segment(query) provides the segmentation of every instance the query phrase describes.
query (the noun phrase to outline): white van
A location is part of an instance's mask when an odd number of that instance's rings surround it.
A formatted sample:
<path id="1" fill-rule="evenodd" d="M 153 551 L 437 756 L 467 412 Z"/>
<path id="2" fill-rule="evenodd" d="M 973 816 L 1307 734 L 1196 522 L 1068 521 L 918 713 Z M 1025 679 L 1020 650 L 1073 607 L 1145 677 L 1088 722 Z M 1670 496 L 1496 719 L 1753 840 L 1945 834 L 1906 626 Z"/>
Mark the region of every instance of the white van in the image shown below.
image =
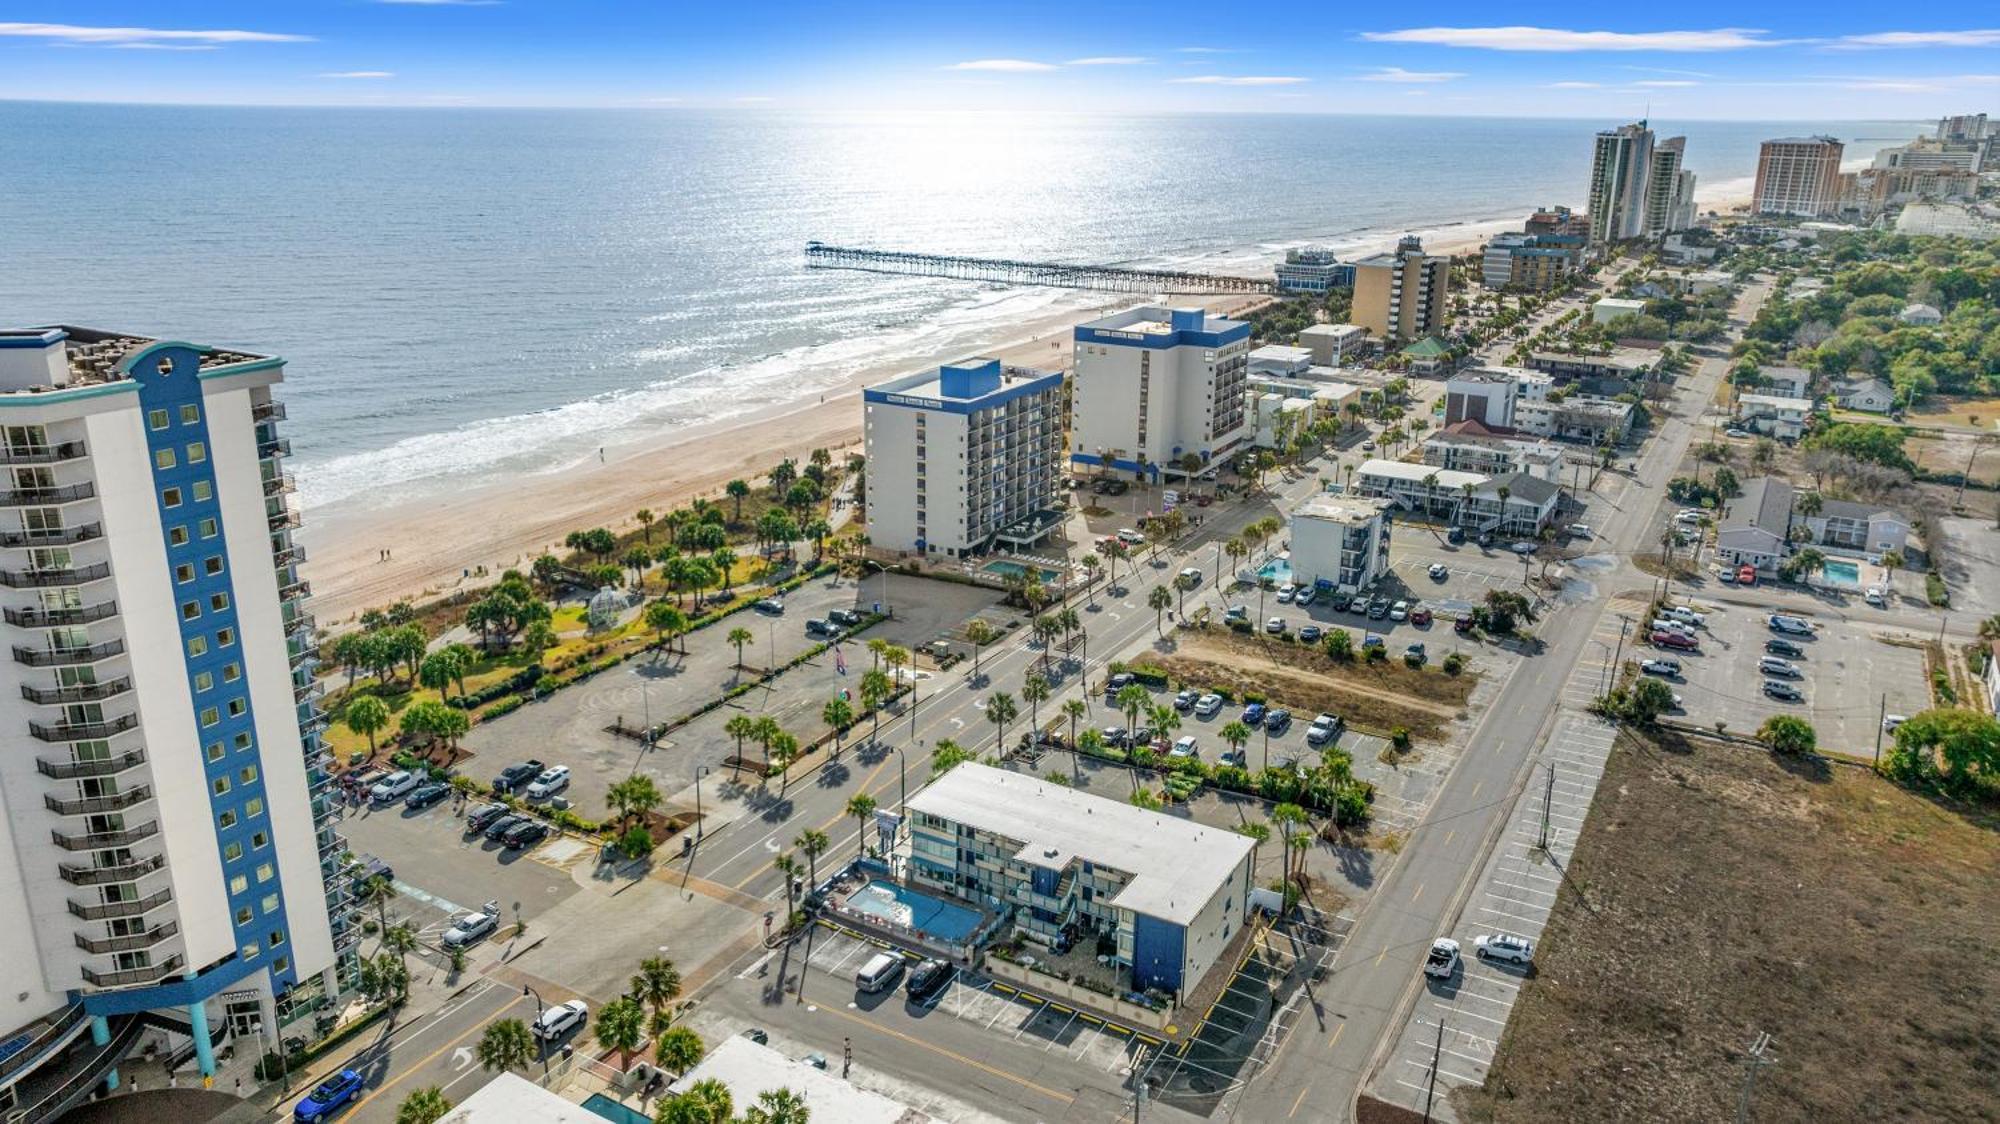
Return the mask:
<path id="1" fill-rule="evenodd" d="M 1694 630 L 1692 626 L 1679 620 L 1664 617 L 1652 619 L 1649 629 L 1654 632 L 1670 632 L 1694 638 Z"/>
<path id="2" fill-rule="evenodd" d="M 856 974 L 855 981 L 857 990 L 864 994 L 872 994 L 893 988 L 904 970 L 903 958 L 884 951 L 871 957 Z"/>

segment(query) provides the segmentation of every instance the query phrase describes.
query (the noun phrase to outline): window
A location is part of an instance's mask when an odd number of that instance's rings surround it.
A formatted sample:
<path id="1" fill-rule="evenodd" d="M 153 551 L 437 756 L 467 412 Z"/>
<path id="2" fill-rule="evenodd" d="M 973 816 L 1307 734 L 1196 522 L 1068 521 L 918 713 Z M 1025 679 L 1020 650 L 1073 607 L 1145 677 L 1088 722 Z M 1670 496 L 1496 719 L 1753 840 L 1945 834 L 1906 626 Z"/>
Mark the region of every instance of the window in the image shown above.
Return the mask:
<path id="1" fill-rule="evenodd" d="M 162 449 L 155 452 L 155 465 L 157 470 L 169 470 L 175 468 L 177 463 L 175 452 L 171 449 Z"/>
<path id="2" fill-rule="evenodd" d="M 226 611 L 230 605 L 230 599 L 227 592 L 211 594 L 209 601 L 211 610 L 218 613 Z"/>
<path id="3" fill-rule="evenodd" d="M 200 636 L 190 637 L 186 642 L 187 655 L 191 658 L 199 658 L 207 653 L 207 639 Z"/>
<path id="4" fill-rule="evenodd" d="M 191 442 L 186 447 L 186 453 L 187 463 L 191 465 L 203 463 L 207 460 L 205 442 Z"/>
<path id="5" fill-rule="evenodd" d="M 245 960 L 252 960 L 259 956 L 261 952 L 260 946 L 255 942 L 250 942 L 243 945 L 240 950 L 241 958 Z"/>
<path id="6" fill-rule="evenodd" d="M 266 862 L 258 866 L 255 872 L 258 883 L 268 883 L 275 875 L 275 869 L 272 863 Z"/>
<path id="7" fill-rule="evenodd" d="M 199 524 L 199 534 L 201 538 L 206 539 L 215 537 L 219 531 L 216 519 L 209 517 L 201 520 Z"/>
<path id="8" fill-rule="evenodd" d="M 253 919 L 252 911 L 247 907 L 242 907 L 236 910 L 235 917 L 235 923 L 239 926 L 249 924 Z"/>
<path id="9" fill-rule="evenodd" d="M 254 817 L 262 815 L 264 810 L 264 801 L 260 796 L 246 802 L 244 806 L 244 814 L 249 817 Z"/>
<path id="10" fill-rule="evenodd" d="M 201 419 L 199 406 L 192 404 L 185 404 L 180 407 L 180 420 L 183 425 L 191 425 L 198 424 Z"/>
<path id="11" fill-rule="evenodd" d="M 210 482 L 205 480 L 196 480 L 192 486 L 192 497 L 197 502 L 205 502 L 212 498 L 212 486 Z"/>
<path id="12" fill-rule="evenodd" d="M 247 707 L 245 701 L 240 698 L 229 700 L 227 706 L 228 712 L 231 718 L 240 717 L 244 714 Z"/>
<path id="13" fill-rule="evenodd" d="M 239 783 L 246 784 L 254 783 L 258 775 L 258 769 L 253 765 L 243 767 L 239 770 L 238 779 Z"/>
<path id="14" fill-rule="evenodd" d="M 155 409 L 148 412 L 148 419 L 149 429 L 158 430 L 167 428 L 169 424 L 169 412 L 163 409 Z"/>
<path id="15" fill-rule="evenodd" d="M 225 811 L 218 816 L 218 825 L 220 829 L 227 829 L 233 827 L 237 821 L 237 815 L 232 811 Z"/>
<path id="16" fill-rule="evenodd" d="M 182 504 L 182 494 L 179 488 L 171 487 L 162 490 L 161 495 L 162 506 L 169 509 L 176 508 Z"/>
<path id="17" fill-rule="evenodd" d="M 248 888 L 248 881 L 246 876 L 240 874 L 232 876 L 229 882 L 229 894 L 234 895 L 246 892 Z"/>
<path id="18" fill-rule="evenodd" d="M 200 715 L 200 723 L 204 728 L 214 726 L 219 720 L 219 713 L 215 707 L 202 708 Z"/>
<path id="19" fill-rule="evenodd" d="M 257 832 L 252 837 L 252 849 L 260 850 L 267 846 L 269 842 L 268 834 L 265 832 Z"/>
<path id="20" fill-rule="evenodd" d="M 212 556 L 204 560 L 204 569 L 207 575 L 213 576 L 221 574 L 224 568 L 223 559 L 219 556 Z"/>
<path id="21" fill-rule="evenodd" d="M 216 644 L 218 648 L 225 648 L 230 646 L 234 643 L 233 629 L 225 627 L 215 633 Z"/>
<path id="22" fill-rule="evenodd" d="M 285 943 L 286 937 L 282 930 L 273 930 L 269 935 L 267 944 L 274 948 L 280 946 Z"/>
<path id="23" fill-rule="evenodd" d="M 241 842 L 230 842 L 223 847 L 223 855 L 225 862 L 232 862 L 241 858 L 243 854 L 243 848 Z M 248 920 L 243 914 L 248 911 L 239 911 L 238 924 Z"/>
<path id="24" fill-rule="evenodd" d="M 212 783 L 212 793 L 217 796 L 225 795 L 230 791 L 231 785 L 229 778 L 225 777 L 217 777 Z"/>
<path id="25" fill-rule="evenodd" d="M 202 614 L 198 601 L 188 601 L 181 604 L 181 612 L 184 620 L 190 620 L 198 618 Z"/>
<path id="26" fill-rule="evenodd" d="M 194 678 L 194 688 L 197 693 L 203 693 L 213 688 L 213 677 L 211 672 L 200 672 Z"/>
<path id="27" fill-rule="evenodd" d="M 221 759 L 224 754 L 224 748 L 221 742 L 214 742 L 205 747 L 205 753 L 208 760 L 212 762 Z"/>
<path id="28" fill-rule="evenodd" d="M 179 546 L 184 545 L 190 540 L 186 526 L 176 526 L 169 529 L 168 537 L 170 546 Z"/>
<path id="29" fill-rule="evenodd" d="M 269 894 L 263 898 L 261 906 L 262 910 L 265 914 L 269 914 L 277 912 L 280 907 L 280 899 L 278 894 Z"/>
<path id="30" fill-rule="evenodd" d="M 289 957 L 279 957 L 274 962 L 271 970 L 276 973 L 281 975 L 290 969 Z"/>
<path id="31" fill-rule="evenodd" d="M 241 676 L 240 666 L 235 663 L 226 664 L 223 670 L 223 678 L 225 683 L 235 683 Z"/>
<path id="32" fill-rule="evenodd" d="M 251 749 L 253 740 L 249 731 L 244 731 L 236 734 L 234 740 L 234 744 L 239 751 Z"/>

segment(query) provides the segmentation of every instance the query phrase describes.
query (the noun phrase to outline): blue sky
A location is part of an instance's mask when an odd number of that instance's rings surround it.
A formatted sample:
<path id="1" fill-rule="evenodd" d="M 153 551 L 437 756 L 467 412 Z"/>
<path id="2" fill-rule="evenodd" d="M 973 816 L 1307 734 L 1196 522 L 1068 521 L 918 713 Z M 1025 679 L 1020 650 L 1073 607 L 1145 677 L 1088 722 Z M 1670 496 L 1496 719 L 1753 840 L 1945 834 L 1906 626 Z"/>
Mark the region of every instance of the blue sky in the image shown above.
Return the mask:
<path id="1" fill-rule="evenodd" d="M 894 109 L 1176 110 L 1633 117 L 1774 119 L 1913 118 L 1987 110 L 2000 92 L 2000 9 L 1963 0 L 1940 0 L 1905 11 L 1883 4 L 1762 5 L 1727 4 L 1615 5 L 1587 18 L 1575 6 L 1470 4 L 1388 5 L 1289 2 L 1238 8 L 1176 0 L 1130 3 L 609 3 L 586 0 L 294 0 L 290 2 L 62 3 L 0 3 L 0 99 L 285 104 L 751 107 Z"/>

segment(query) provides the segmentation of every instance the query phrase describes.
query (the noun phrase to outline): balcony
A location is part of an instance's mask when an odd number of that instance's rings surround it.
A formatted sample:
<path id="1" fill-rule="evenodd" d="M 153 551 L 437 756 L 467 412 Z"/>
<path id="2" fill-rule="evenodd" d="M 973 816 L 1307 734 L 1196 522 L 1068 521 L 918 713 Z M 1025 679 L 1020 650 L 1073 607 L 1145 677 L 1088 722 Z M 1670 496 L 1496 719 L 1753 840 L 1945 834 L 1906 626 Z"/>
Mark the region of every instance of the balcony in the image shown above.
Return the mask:
<path id="1" fill-rule="evenodd" d="M 265 478 L 262 483 L 263 494 L 268 498 L 292 493 L 296 487 L 294 478 L 291 473 L 279 472 Z"/>
<path id="2" fill-rule="evenodd" d="M 98 866 L 78 864 L 60 864 L 59 869 L 60 877 L 74 885 L 87 886 L 132 881 L 163 868 L 165 861 L 163 856 L 152 856 L 114 865 Z"/>
<path id="3" fill-rule="evenodd" d="M 0 613 L 7 622 L 23 628 L 37 628 L 87 624 L 117 616 L 119 612 L 116 602 L 108 601 L 99 604 L 64 608 L 5 608 Z"/>
<path id="4" fill-rule="evenodd" d="M 260 459 L 287 456 L 291 455 L 291 447 L 288 439 L 282 438 L 273 438 L 258 441 L 257 450 Z"/>
<path id="5" fill-rule="evenodd" d="M 295 682 L 293 686 L 293 692 L 295 703 L 305 703 L 307 699 L 323 697 L 324 693 L 324 685 L 317 680 L 310 680 L 303 684 Z"/>
<path id="6" fill-rule="evenodd" d="M 140 916 L 172 900 L 171 888 L 162 888 L 149 895 L 135 900 L 110 903 L 83 904 L 73 900 L 67 900 L 69 912 L 87 920 L 96 920 Z"/>
<path id="7" fill-rule="evenodd" d="M 82 584 L 110 577 L 110 567 L 108 563 L 97 563 L 88 566 L 38 569 L 22 571 L 0 570 L 0 585 L 16 588 L 41 588 Z"/>
<path id="8" fill-rule="evenodd" d="M 157 983 L 180 973 L 183 968 L 183 957 L 177 954 L 160 963 L 148 967 L 106 972 L 100 972 L 88 967 L 82 968 L 82 974 L 87 982 L 97 987 L 108 988 Z"/>
<path id="9" fill-rule="evenodd" d="M 294 545 L 290 545 L 273 551 L 274 567 L 281 568 L 306 561 L 307 555 L 304 546 Z"/>
<path id="10" fill-rule="evenodd" d="M 311 593 L 310 582 L 300 579 L 287 584 L 281 584 L 278 591 L 281 601 L 290 601 L 301 598 L 309 597 Z"/>
<path id="11" fill-rule="evenodd" d="M 142 785 L 122 792 L 99 796 L 64 799 L 51 794 L 44 794 L 45 807 L 62 815 L 90 814 L 121 811 L 153 799 L 151 787 Z"/>
<path id="12" fill-rule="evenodd" d="M 63 849 L 73 851 L 97 850 L 125 846 L 156 835 L 160 829 L 157 822 L 149 821 L 124 830 L 83 834 L 67 834 L 58 831 L 52 832 L 53 841 Z"/>
<path id="13" fill-rule="evenodd" d="M 77 441 L 46 445 L 0 446 L 0 464 L 43 464 L 64 462 L 84 458 L 87 454 L 84 443 Z"/>
<path id="14" fill-rule="evenodd" d="M 178 927 L 176 921 L 168 920 L 155 925 L 141 933 L 118 937 L 103 938 L 87 937 L 82 934 L 74 934 L 77 946 L 90 952 L 99 954 L 141 950 L 153 947 L 178 934 Z"/>
<path id="15" fill-rule="evenodd" d="M 117 756 L 98 760 L 57 762 L 42 758 L 36 758 L 37 771 L 44 775 L 59 780 L 112 776 L 122 773 L 145 763 L 147 755 L 143 749 L 135 749 Z"/>
<path id="16" fill-rule="evenodd" d="M 250 412 L 254 422 L 262 422 L 286 420 L 288 415 L 283 403 L 275 401 L 266 401 L 253 404 Z"/>
<path id="17" fill-rule="evenodd" d="M 139 721 L 136 715 L 129 714 L 92 722 L 29 723 L 30 732 L 37 738 L 49 742 L 62 742 L 104 739 L 138 728 Z"/>
<path id="18" fill-rule="evenodd" d="M 300 527 L 301 523 L 300 517 L 297 513 L 288 509 L 283 511 L 268 515 L 267 520 L 268 527 L 273 532 Z"/>
<path id="19" fill-rule="evenodd" d="M 100 683 L 83 684 L 54 688 L 40 688 L 24 684 L 21 688 L 22 696 L 30 702 L 45 705 L 57 705 L 73 703 L 100 701 L 116 697 L 131 690 L 130 678 L 120 678 Z"/>
<path id="20" fill-rule="evenodd" d="M 96 495 L 94 485 L 88 481 L 75 484 L 59 486 L 20 488 L 0 492 L 0 507 L 50 506 L 70 503 L 90 499 Z"/>
<path id="21" fill-rule="evenodd" d="M 310 633 L 316 629 L 316 620 L 310 613 L 297 612 L 288 616 L 284 622 L 284 630 L 289 637 L 303 632 Z"/>
<path id="22" fill-rule="evenodd" d="M 13 648 L 14 658 L 19 662 L 35 667 L 84 666 L 120 655 L 125 651 L 124 640 L 114 639 L 100 644 L 67 648 L 36 649 L 19 646 Z"/>
<path id="23" fill-rule="evenodd" d="M 55 545 L 72 545 L 102 539 L 102 526 L 96 522 L 73 527 L 26 529 L 0 532 L 0 546 L 20 548 Z"/>

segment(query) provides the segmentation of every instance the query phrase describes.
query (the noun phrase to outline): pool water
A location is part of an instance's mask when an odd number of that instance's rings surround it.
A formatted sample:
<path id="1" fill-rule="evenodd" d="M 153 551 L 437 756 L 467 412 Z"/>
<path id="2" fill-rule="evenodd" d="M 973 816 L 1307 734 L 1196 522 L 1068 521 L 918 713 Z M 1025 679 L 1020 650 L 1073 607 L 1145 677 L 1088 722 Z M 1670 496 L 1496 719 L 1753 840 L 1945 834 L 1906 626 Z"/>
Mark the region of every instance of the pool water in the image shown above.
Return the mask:
<path id="1" fill-rule="evenodd" d="M 1859 566 L 1856 562 L 1834 559 L 1828 559 L 1823 565 L 1820 574 L 1822 582 L 1828 585 L 1848 587 L 1859 587 Z"/>
<path id="2" fill-rule="evenodd" d="M 1020 563 L 1008 560 L 995 560 L 982 567 L 983 571 L 1005 578 L 1016 577 L 1030 573 L 1030 568 Z M 1054 570 L 1037 568 L 1032 571 L 1036 579 L 1044 585 L 1052 584 L 1060 578 L 1061 574 Z"/>
<path id="3" fill-rule="evenodd" d="M 1257 571 L 1260 578 L 1279 584 L 1289 583 L 1292 579 L 1292 572 L 1288 559 L 1279 558 L 1267 563 Z"/>
<path id="4" fill-rule="evenodd" d="M 848 897 L 846 905 L 855 911 L 953 943 L 962 943 L 974 933 L 980 922 L 980 914 L 975 911 L 890 882 L 875 880 Z"/>
<path id="5" fill-rule="evenodd" d="M 581 1107 L 595 1115 L 617 1124 L 651 1124 L 653 1118 L 645 1113 L 637 1111 L 601 1093 L 594 1093 L 582 1103 Z"/>

